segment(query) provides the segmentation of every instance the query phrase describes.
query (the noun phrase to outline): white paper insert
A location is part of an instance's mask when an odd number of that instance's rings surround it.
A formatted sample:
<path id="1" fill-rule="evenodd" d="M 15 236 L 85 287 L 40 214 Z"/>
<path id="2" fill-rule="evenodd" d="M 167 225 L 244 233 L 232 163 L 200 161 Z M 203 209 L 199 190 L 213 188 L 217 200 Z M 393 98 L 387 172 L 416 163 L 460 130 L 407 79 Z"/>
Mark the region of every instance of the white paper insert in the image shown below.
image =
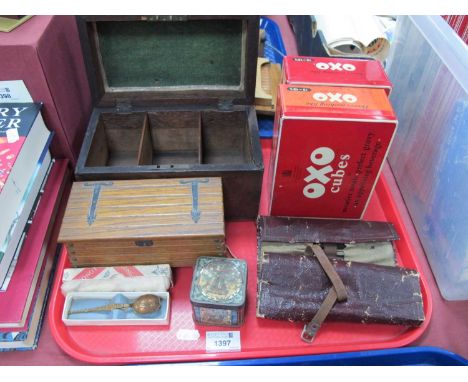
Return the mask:
<path id="1" fill-rule="evenodd" d="M 215 331 L 213 332 L 206 332 L 206 352 L 220 352 L 241 351 L 240 331 Z"/>

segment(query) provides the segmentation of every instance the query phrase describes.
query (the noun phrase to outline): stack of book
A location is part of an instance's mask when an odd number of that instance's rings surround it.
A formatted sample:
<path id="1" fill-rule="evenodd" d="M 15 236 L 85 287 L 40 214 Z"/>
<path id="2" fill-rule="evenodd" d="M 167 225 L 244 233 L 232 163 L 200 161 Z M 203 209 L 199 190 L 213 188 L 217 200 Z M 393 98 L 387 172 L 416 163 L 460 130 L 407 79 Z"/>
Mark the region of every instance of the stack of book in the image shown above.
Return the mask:
<path id="1" fill-rule="evenodd" d="M 34 349 L 37 345 L 54 257 L 50 252 L 56 251 L 51 239 L 53 223 L 62 191 L 66 164 L 54 163 L 49 152 L 49 146 L 53 135 L 46 127 L 41 115 L 42 103 L 34 103 L 27 92 L 18 100 L 10 87 L 25 86 L 21 83 L 0 82 L 0 252 L 0 351 L 26 349 Z"/>

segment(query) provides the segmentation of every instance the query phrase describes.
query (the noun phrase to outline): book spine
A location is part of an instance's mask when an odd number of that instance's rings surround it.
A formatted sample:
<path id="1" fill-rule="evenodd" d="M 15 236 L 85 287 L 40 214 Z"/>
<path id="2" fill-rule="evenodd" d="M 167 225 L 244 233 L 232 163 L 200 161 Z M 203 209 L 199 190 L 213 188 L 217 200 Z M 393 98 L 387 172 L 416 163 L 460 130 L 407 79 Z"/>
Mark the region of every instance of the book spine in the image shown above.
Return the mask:
<path id="1" fill-rule="evenodd" d="M 40 189 L 34 202 L 27 220 L 27 222 L 20 239 L 13 258 L 10 264 L 4 281 L 0 288 L 0 292 L 5 292 L 7 289 L 16 266 L 16 264 L 29 230 L 32 224 L 33 220 L 38 208 L 40 202 L 43 195 L 45 186 L 51 170 L 55 161 L 56 160 L 51 160 L 47 170 L 44 178 L 41 184 Z"/>

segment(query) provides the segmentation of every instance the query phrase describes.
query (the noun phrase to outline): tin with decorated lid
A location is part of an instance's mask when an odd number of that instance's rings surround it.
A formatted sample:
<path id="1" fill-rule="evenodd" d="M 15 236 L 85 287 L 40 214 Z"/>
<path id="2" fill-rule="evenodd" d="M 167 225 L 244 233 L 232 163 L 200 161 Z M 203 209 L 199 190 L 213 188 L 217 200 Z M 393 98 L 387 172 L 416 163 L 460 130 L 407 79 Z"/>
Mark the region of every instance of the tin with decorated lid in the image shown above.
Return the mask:
<path id="1" fill-rule="evenodd" d="M 198 257 L 195 267 L 191 286 L 190 299 L 193 310 L 193 318 L 196 323 L 201 325 L 220 326 L 241 326 L 244 320 L 244 311 L 246 299 L 247 273 L 247 265 L 244 260 L 228 258 L 208 257 Z"/>

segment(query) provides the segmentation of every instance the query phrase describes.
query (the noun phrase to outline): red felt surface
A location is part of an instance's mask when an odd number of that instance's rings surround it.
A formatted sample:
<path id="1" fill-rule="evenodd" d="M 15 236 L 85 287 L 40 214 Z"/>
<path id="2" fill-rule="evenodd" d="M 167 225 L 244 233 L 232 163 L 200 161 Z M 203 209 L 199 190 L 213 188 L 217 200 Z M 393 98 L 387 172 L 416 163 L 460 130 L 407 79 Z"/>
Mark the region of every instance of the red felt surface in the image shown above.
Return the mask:
<path id="1" fill-rule="evenodd" d="M 411 343 L 411 346 L 434 346 L 446 349 L 468 358 L 468 305 L 468 301 L 458 302 L 448 302 L 442 299 L 419 241 L 390 170 L 387 165 L 383 172 L 388 188 L 386 188 L 393 203 L 404 228 L 403 234 L 403 241 L 411 245 L 415 260 L 424 275 L 432 297 L 433 312 L 431 320 L 427 328 L 418 339 Z M 52 336 L 50 323 L 51 317 L 48 311 L 37 350 L 30 352 L 0 353 L 0 365 L 83 365 L 87 363 L 70 356 L 61 349 Z M 243 327 L 241 338 L 244 351 L 251 351 L 260 345 L 253 342 L 260 336 L 259 331 L 268 338 L 269 348 L 276 353 L 278 348 L 289 347 L 299 333 L 300 325 L 292 323 L 290 328 L 292 339 L 286 338 L 282 335 L 278 335 L 275 325 L 283 327 L 289 324 L 283 323 L 261 322 L 265 320 L 257 320 L 252 312 L 254 301 L 248 300 L 247 324 Z M 253 250 L 252 245 L 247 243 L 248 239 L 254 232 L 254 223 L 234 223 L 227 226 L 228 243 L 236 256 L 245 256 Z M 349 340 L 351 335 L 350 330 L 357 330 L 365 335 L 372 327 L 364 324 L 360 329 L 354 323 L 351 327 L 330 323 L 326 326 L 327 333 L 321 333 L 316 344 L 323 346 L 329 341 L 340 342 Z M 272 16 L 271 18 L 279 24 L 289 54 L 297 54 L 292 32 L 284 16 Z M 102 353 L 103 347 L 101 340 L 110 338 L 105 329 L 93 345 L 96 349 L 77 346 L 75 350 L 81 354 L 98 354 L 106 359 L 107 355 Z M 175 281 L 177 286 L 175 300 L 187 291 L 188 281 L 184 280 L 183 273 L 188 274 L 192 271 L 185 269 L 175 274 Z M 126 351 L 130 349 L 128 345 L 144 347 L 150 343 L 155 340 L 142 335 L 133 337 L 133 343 L 127 344 Z M 382 216 L 382 209 L 375 195 L 368 210 L 369 216 Z M 172 317 L 171 325 L 194 325 L 187 319 L 179 316 L 176 309 Z M 393 328 L 390 332 L 378 334 L 375 339 L 383 341 L 382 335 L 402 338 L 402 333 Z M 249 262 L 249 286 L 251 289 L 253 281 L 252 258 Z M 166 353 L 165 357 L 157 357 L 156 361 L 161 362 L 178 351 L 174 346 L 170 354 Z M 183 350 L 187 357 L 193 357 L 197 349 Z M 187 306 L 188 302 L 179 301 L 175 306 L 183 309 Z M 84 335 L 82 329 L 77 329 L 74 339 Z M 354 338 L 354 343 L 367 344 L 364 336 L 361 340 Z M 206 359 L 219 359 L 217 355 L 205 355 Z M 140 357 L 137 362 L 148 362 L 148 357 Z M 157 329 L 152 335 L 156 338 L 159 334 Z M 54 312 L 54 304 L 48 307 Z M 380 198 L 385 196 L 377 190 Z M 333 345 L 330 351 L 337 351 Z"/>

